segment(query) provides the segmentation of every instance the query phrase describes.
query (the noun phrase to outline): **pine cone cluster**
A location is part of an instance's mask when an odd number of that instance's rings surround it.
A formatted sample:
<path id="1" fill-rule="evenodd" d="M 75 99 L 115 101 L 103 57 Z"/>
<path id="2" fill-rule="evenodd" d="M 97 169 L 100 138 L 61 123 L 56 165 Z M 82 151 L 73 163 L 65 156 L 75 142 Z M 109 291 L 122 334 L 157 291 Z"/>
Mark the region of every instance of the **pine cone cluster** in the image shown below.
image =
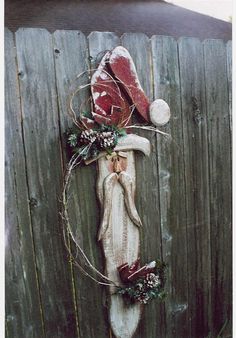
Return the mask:
<path id="1" fill-rule="evenodd" d="M 151 300 L 156 298 L 163 299 L 165 298 L 166 294 L 164 290 L 165 278 L 164 272 L 166 264 L 159 261 L 153 261 L 147 264 L 140 268 L 139 259 L 130 266 L 126 262 L 117 268 L 121 279 L 123 283 L 128 286 L 121 287 L 118 293 L 123 295 L 125 300 L 126 299 L 133 302 L 137 301 L 143 304 L 147 304 Z"/>
<path id="2" fill-rule="evenodd" d="M 99 132 L 91 129 L 88 130 L 82 131 L 80 137 L 79 142 L 85 144 L 90 144 L 94 143 L 95 144 L 101 149 L 113 148 L 116 144 L 117 140 L 117 137 L 115 133 L 116 132 L 110 131 Z"/>

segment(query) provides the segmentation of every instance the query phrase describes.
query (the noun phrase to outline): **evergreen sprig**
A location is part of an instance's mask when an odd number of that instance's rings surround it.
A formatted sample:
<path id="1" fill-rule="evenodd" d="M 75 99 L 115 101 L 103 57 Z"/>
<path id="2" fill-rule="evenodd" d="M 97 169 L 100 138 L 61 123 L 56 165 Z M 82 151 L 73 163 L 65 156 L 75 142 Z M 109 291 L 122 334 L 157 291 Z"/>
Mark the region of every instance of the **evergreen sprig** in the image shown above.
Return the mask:
<path id="1" fill-rule="evenodd" d="M 81 158 L 84 160 L 90 159 L 95 157 L 102 151 L 107 151 L 107 153 L 111 153 L 117 144 L 120 137 L 127 135 L 125 129 L 120 129 L 115 126 L 101 125 L 97 125 L 94 129 L 90 129 L 83 131 L 78 129 L 76 130 L 68 130 L 66 134 L 67 142 L 69 146 L 72 153 L 82 153 Z"/>
<path id="2" fill-rule="evenodd" d="M 164 289 L 166 279 L 165 274 L 166 268 L 166 264 L 162 262 L 158 261 L 154 272 L 148 274 L 144 277 L 129 283 L 123 287 L 120 287 L 117 292 L 117 293 L 122 295 L 124 297 L 125 301 L 130 303 L 139 302 L 143 304 L 146 304 L 152 300 L 157 298 L 162 301 L 164 300 L 167 295 Z"/>

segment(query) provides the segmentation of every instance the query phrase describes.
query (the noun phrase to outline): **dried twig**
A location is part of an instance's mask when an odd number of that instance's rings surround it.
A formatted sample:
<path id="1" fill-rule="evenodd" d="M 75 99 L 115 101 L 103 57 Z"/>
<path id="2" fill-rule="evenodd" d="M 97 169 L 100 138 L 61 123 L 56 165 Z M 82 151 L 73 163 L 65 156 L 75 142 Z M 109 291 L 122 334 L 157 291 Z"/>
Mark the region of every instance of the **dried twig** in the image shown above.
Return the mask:
<path id="1" fill-rule="evenodd" d="M 133 125 L 124 127 L 126 129 L 139 129 L 151 131 L 161 134 L 165 136 L 170 137 L 170 135 L 169 134 L 162 131 L 155 127 L 151 126 L 146 126 L 136 125 Z"/>
<path id="2" fill-rule="evenodd" d="M 67 192 L 71 179 L 72 171 L 77 165 L 81 163 L 81 156 L 83 152 L 87 151 L 89 146 L 86 146 L 79 154 L 74 154 L 68 164 L 64 177 L 64 181 L 63 185 L 61 203 L 62 203 L 61 216 L 63 223 L 63 234 L 64 242 L 69 254 L 70 258 L 73 262 L 80 270 L 84 274 L 99 284 L 109 286 L 118 286 L 112 281 L 98 270 L 94 266 L 90 261 L 76 239 L 72 231 L 68 213 L 68 209 Z M 107 281 L 109 283 L 102 282 L 98 280 L 86 271 L 76 259 L 72 253 L 70 248 L 66 236 L 66 232 L 69 236 L 69 237 L 73 242 L 78 250 L 85 261 L 87 266 L 94 272 L 102 279 Z"/>

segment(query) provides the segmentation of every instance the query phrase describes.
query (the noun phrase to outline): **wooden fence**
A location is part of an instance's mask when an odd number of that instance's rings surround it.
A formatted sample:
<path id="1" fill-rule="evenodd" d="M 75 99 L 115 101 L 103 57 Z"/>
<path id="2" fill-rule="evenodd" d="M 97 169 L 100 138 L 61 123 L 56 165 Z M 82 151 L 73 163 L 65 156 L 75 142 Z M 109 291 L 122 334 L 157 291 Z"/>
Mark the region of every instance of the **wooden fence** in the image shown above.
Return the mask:
<path id="1" fill-rule="evenodd" d="M 182 38 L 178 40 L 164 36 L 154 36 L 150 39 L 144 34 L 125 34 L 120 38 L 111 32 L 93 32 L 86 38 L 80 31 L 56 31 L 53 35 L 43 29 L 20 29 L 14 34 L 6 30 L 5 44 L 6 114 L 6 325 L 6 338 L 98 338 L 113 337 L 108 324 L 106 290 L 87 279 L 70 263 L 63 243 L 58 200 L 62 184 L 62 176 L 66 161 L 64 131 L 73 124 L 68 115 L 68 94 L 77 74 L 95 66 L 99 54 L 120 44 L 124 45 L 133 57 L 142 86 L 150 99 L 162 98 L 169 103 L 172 114 L 171 121 L 163 130 L 171 134 L 172 140 L 146 131 L 138 132 L 148 138 L 152 145 L 152 154 L 148 159 L 140 154 L 136 154 L 137 184 L 137 208 L 144 224 L 141 233 L 141 256 L 143 262 L 161 257 L 168 264 L 167 283 L 168 298 L 161 304 L 156 301 L 145 307 L 135 338 L 200 338 L 231 337 L 231 40 L 226 45 L 220 40 L 206 40 L 202 42 L 194 38 Z M 95 192 L 96 164 L 76 169 L 71 187 L 71 215 L 76 233 L 81 244 L 93 263 L 102 271 L 104 267 L 102 252 L 96 240 L 99 217 L 99 208 Z"/>

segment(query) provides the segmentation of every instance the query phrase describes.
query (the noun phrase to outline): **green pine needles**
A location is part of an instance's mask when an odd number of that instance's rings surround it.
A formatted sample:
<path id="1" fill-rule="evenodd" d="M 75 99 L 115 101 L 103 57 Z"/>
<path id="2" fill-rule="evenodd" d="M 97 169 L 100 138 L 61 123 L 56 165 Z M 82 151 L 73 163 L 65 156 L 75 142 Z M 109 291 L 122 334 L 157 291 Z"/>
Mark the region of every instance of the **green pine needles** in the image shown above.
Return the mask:
<path id="1" fill-rule="evenodd" d="M 77 154 L 81 153 L 81 158 L 84 160 L 88 160 L 94 158 L 98 156 L 99 152 L 104 151 L 110 154 L 116 146 L 119 138 L 126 135 L 126 129 L 119 129 L 115 126 L 104 125 L 100 125 L 93 129 L 81 130 L 77 129 L 75 132 L 71 129 L 67 131 L 66 135 L 68 144 L 72 153 L 74 154 L 77 153 Z"/>
<path id="2" fill-rule="evenodd" d="M 166 277 L 165 278 L 166 264 L 160 261 L 157 261 L 157 265 L 154 271 L 141 278 L 141 277 L 130 283 L 118 289 L 117 293 L 122 295 L 127 303 L 139 302 L 143 304 L 147 304 L 149 302 L 153 299 L 158 299 L 162 301 L 166 298 L 167 294 L 164 289 Z"/>

